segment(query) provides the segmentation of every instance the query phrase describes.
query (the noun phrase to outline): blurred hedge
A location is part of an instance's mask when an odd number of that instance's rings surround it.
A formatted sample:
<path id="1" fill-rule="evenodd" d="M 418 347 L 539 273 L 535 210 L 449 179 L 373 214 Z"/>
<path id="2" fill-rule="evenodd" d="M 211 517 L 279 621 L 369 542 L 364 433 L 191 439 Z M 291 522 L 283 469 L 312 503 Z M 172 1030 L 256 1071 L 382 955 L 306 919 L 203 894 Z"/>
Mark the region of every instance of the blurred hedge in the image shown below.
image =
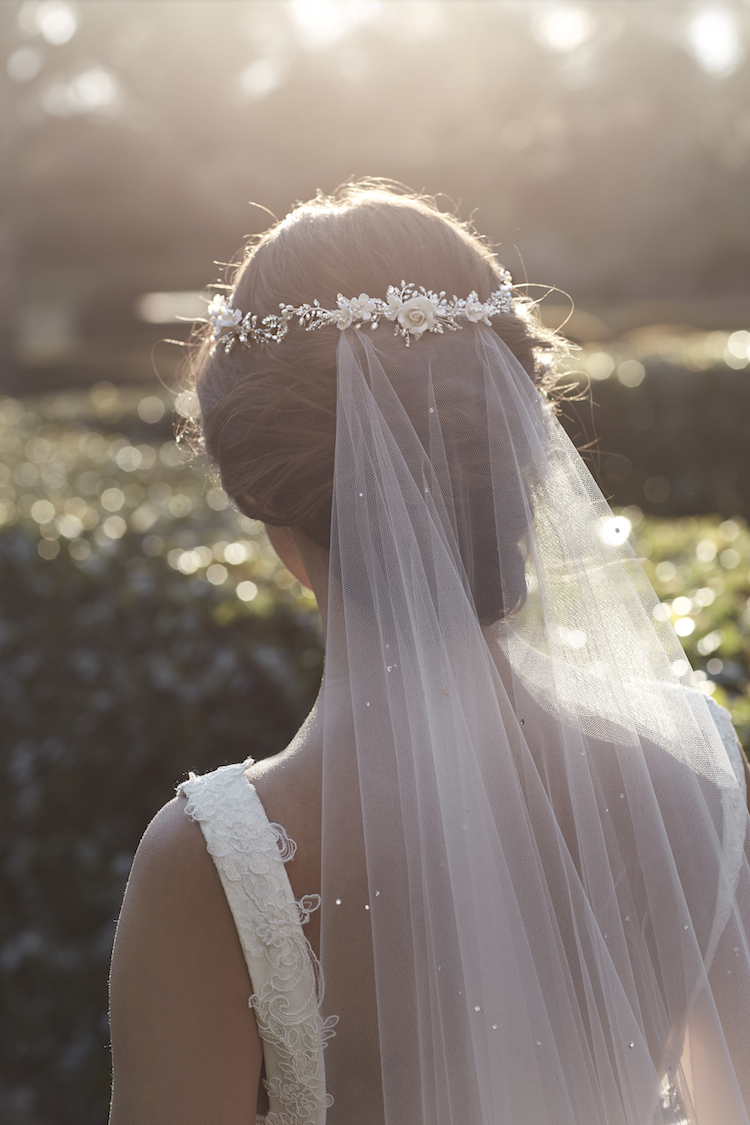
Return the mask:
<path id="1" fill-rule="evenodd" d="M 673 624 L 693 668 L 699 687 L 731 711 L 735 726 L 746 753 L 750 751 L 750 532 L 742 517 L 724 520 L 720 516 L 668 519 L 644 518 L 638 507 L 624 508 L 621 515 L 632 520 L 631 540 L 648 576 L 661 600 L 657 611 Z"/>
<path id="2" fill-rule="evenodd" d="M 579 445 L 592 442 L 589 464 L 605 494 L 620 505 L 636 504 L 653 514 L 663 516 L 696 515 L 715 512 L 728 516 L 750 513 L 750 332 L 693 331 L 685 326 L 658 326 L 639 329 L 608 343 L 590 344 L 570 359 L 571 369 L 589 375 L 592 401 L 577 403 L 578 410 L 569 410 L 568 429 Z"/>
<path id="3" fill-rule="evenodd" d="M 274 559 L 259 525 L 236 516 L 200 467 L 188 464 L 170 436 L 172 424 L 158 395 L 99 386 L 88 395 L 67 395 L 28 403 L 0 401 L 0 740 L 0 831 L 4 859 L 0 879 L 0 986 L 6 1026 L 0 1049 L 0 1120 L 11 1122 L 92 1125 L 105 1119 L 109 1074 L 106 981 L 114 924 L 134 850 L 145 825 L 190 769 L 201 770 L 281 749 L 301 722 L 319 683 L 322 658 L 319 624 L 311 601 Z M 631 522 L 631 539 L 662 599 L 660 612 L 672 618 L 704 688 L 731 707 L 746 745 L 750 740 L 750 534 L 741 518 L 712 517 L 658 521 L 631 504 L 621 515 Z"/>
<path id="4" fill-rule="evenodd" d="M 138 837 L 156 810 L 173 795 L 175 783 L 191 769 L 203 772 L 226 762 L 264 756 L 282 748 L 296 730 L 313 699 L 321 664 L 319 633 L 313 622 L 282 607 L 260 616 L 204 582 L 177 574 L 162 559 L 139 560 L 133 539 L 123 536 L 113 554 L 97 556 L 82 566 L 66 555 L 45 562 L 28 532 L 18 531 L 0 537 L 0 610 L 3 616 L 0 655 L 0 705 L 3 715 L 0 802 L 4 864 L 0 881 L 3 909 L 0 962 L 5 1028 L 2 1069 L 13 1081 L 16 1100 L 34 1104 L 55 1122 L 103 1121 L 108 1091 L 106 980 L 115 920 Z"/>
<path id="5" fill-rule="evenodd" d="M 0 1119 L 83 1125 L 106 1120 L 109 1074 L 106 980 L 115 922 L 135 847 L 146 824 L 189 770 L 206 771 L 223 763 L 272 754 L 288 743 L 313 701 L 322 669 L 321 635 L 312 605 L 272 558 L 258 526 L 237 518 L 202 473 L 187 466 L 158 423 L 144 423 L 132 408 L 124 418 L 132 437 L 156 431 L 157 441 L 135 445 L 117 429 L 120 397 L 101 387 L 92 399 L 58 399 L 26 406 L 7 401 L 0 406 L 6 423 L 0 434 L 6 478 L 0 492 L 6 526 L 0 534 L 0 834 L 4 859 L 0 879 L 0 982 L 5 1028 L 0 1049 Z M 151 395 L 152 417 L 160 412 Z"/>

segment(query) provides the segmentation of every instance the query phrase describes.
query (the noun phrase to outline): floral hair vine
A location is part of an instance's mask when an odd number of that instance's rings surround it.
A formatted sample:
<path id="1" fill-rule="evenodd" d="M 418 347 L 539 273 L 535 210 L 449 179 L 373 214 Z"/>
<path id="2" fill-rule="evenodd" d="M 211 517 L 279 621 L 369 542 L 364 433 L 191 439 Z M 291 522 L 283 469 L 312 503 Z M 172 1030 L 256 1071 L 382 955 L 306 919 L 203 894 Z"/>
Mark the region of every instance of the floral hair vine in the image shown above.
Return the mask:
<path id="1" fill-rule="evenodd" d="M 211 324 L 215 345 L 222 344 L 228 353 L 237 341 L 246 346 L 256 343 L 275 343 L 283 340 L 293 319 L 308 332 L 332 325 L 342 330 L 350 327 L 360 329 L 367 325 L 373 331 L 383 319 L 394 323 L 394 335 L 403 336 L 407 347 L 427 331 L 438 333 L 461 330 L 461 321 L 490 324 L 492 316 L 512 311 L 512 280 L 508 271 L 503 271 L 499 288 L 483 303 L 474 291 L 466 298 L 447 299 L 445 291 L 438 293 L 402 281 L 400 288 L 389 286 L 385 300 L 371 297 L 365 293 L 353 298 L 338 295 L 336 309 L 324 309 L 317 301 L 299 306 L 280 304 L 280 315 L 269 315 L 260 320 L 256 314 L 235 309 L 222 293 L 214 296 L 207 308 L 205 322 Z"/>

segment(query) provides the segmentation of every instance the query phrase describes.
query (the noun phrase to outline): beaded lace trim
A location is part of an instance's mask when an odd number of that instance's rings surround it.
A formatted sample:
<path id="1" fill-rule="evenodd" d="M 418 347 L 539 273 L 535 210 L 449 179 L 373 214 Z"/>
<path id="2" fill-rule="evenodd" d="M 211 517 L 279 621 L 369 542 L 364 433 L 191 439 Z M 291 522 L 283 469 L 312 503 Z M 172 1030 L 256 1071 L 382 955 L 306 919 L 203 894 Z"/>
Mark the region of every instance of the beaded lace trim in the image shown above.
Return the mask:
<path id="1" fill-rule="evenodd" d="M 498 287 L 484 303 L 473 290 L 467 298 L 447 298 L 445 291 L 439 293 L 402 281 L 400 287 L 389 285 L 385 300 L 362 293 L 358 297 L 348 298 L 338 293 L 336 309 L 322 308 L 318 301 L 298 306 L 280 304 L 280 315 L 269 315 L 260 320 L 256 314 L 235 309 L 223 294 L 217 294 L 208 306 L 205 319 L 213 328 L 213 337 L 228 353 L 237 341 L 246 346 L 256 343 L 277 343 L 285 338 L 291 321 L 296 318 L 299 325 L 308 331 L 330 326 L 343 330 L 349 327 L 360 329 L 366 325 L 374 331 L 382 319 L 394 323 L 394 335 L 403 336 L 407 347 L 427 331 L 442 334 L 445 330 L 456 331 L 462 327 L 460 321 L 490 324 L 492 316 L 512 311 L 512 280 L 508 271 L 503 271 Z"/>
<path id="2" fill-rule="evenodd" d="M 237 927 L 254 990 L 249 999 L 264 1047 L 265 1079 L 271 1109 L 266 1117 L 257 1119 L 265 1125 L 319 1125 L 321 1110 L 333 1103 L 325 1091 L 322 1048 L 334 1032 L 337 1016 L 323 1020 L 318 1012 L 324 991 L 320 966 L 301 928 L 321 902 L 316 894 L 295 901 L 284 864 L 294 856 L 297 847 L 280 825 L 269 822 L 256 791 L 243 774 L 251 760 L 222 768 L 201 777 L 192 776 L 177 789 L 187 797 L 186 815 L 199 822 L 210 854 L 214 860 Z"/>

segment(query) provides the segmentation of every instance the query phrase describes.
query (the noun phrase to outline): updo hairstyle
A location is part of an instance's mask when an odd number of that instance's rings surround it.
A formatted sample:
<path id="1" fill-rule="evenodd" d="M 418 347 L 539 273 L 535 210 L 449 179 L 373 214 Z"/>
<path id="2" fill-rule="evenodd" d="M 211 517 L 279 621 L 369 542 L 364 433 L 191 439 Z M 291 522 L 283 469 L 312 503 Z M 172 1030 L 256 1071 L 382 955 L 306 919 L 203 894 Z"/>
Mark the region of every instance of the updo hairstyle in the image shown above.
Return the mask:
<path id="1" fill-rule="evenodd" d="M 294 528 L 314 544 L 329 549 L 336 419 L 336 366 L 337 330 L 305 331 L 293 322 L 283 342 L 212 349 L 210 338 L 201 342 L 192 369 L 201 408 L 202 441 L 226 492 L 242 513 L 263 523 Z M 466 224 L 439 209 L 433 200 L 378 181 L 361 181 L 297 206 L 249 247 L 232 280 L 233 308 L 263 316 L 278 315 L 280 303 L 297 306 L 317 299 L 323 307 L 336 308 L 337 294 L 385 296 L 388 286 L 405 281 L 463 298 L 474 290 L 483 302 L 498 288 L 501 268 L 488 245 Z M 525 516 L 510 534 L 517 546 L 513 578 L 503 560 L 503 596 L 486 592 L 500 589 L 494 528 L 486 546 L 476 540 L 460 545 L 480 620 L 487 624 L 521 605 L 525 594 L 524 562 L 520 547 Z M 530 301 L 516 297 L 513 312 L 493 317 L 493 328 L 544 392 L 553 381 L 551 362 L 558 339 L 541 325 Z M 489 481 L 489 467 L 475 456 L 471 490 L 484 491 Z M 466 434 L 467 401 L 454 403 L 461 430 Z M 441 419 L 451 414 L 441 408 Z"/>

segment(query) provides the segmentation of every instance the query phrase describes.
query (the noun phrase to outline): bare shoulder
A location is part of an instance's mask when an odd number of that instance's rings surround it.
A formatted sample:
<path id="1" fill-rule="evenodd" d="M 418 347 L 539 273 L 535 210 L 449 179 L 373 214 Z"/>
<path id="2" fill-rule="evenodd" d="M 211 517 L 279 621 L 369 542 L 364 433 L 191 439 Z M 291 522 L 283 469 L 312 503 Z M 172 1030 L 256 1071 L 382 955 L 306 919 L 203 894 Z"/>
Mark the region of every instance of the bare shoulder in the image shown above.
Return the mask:
<path id="1" fill-rule="evenodd" d="M 186 801 L 185 797 L 176 797 L 159 811 L 147 828 L 137 850 L 127 887 L 118 928 L 118 941 L 128 937 L 133 926 L 159 928 L 164 941 L 173 940 L 175 956 L 188 955 L 197 935 L 202 931 L 220 937 L 220 924 L 228 910 L 212 859 L 207 850 L 200 826 L 185 814 Z M 189 933 L 177 941 L 180 924 L 190 922 Z"/>
<path id="2" fill-rule="evenodd" d="M 138 847 L 130 879 L 149 873 L 158 879 L 168 873 L 173 874 L 183 868 L 190 869 L 190 874 L 209 871 L 213 865 L 211 858 L 208 854 L 199 824 L 185 814 L 187 799 L 183 796 L 178 796 L 162 807 L 149 824 Z"/>
<path id="3" fill-rule="evenodd" d="M 220 1120 L 230 1123 L 248 1121 L 248 1107 L 256 1104 L 263 1050 L 248 1002 L 252 987 L 231 913 L 199 825 L 185 816 L 185 798 L 179 797 L 167 804 L 149 825 L 138 849 L 124 899 L 114 947 L 110 987 L 114 1078 L 111 1125 L 127 1125 L 131 1122 L 194 1125 Z"/>

